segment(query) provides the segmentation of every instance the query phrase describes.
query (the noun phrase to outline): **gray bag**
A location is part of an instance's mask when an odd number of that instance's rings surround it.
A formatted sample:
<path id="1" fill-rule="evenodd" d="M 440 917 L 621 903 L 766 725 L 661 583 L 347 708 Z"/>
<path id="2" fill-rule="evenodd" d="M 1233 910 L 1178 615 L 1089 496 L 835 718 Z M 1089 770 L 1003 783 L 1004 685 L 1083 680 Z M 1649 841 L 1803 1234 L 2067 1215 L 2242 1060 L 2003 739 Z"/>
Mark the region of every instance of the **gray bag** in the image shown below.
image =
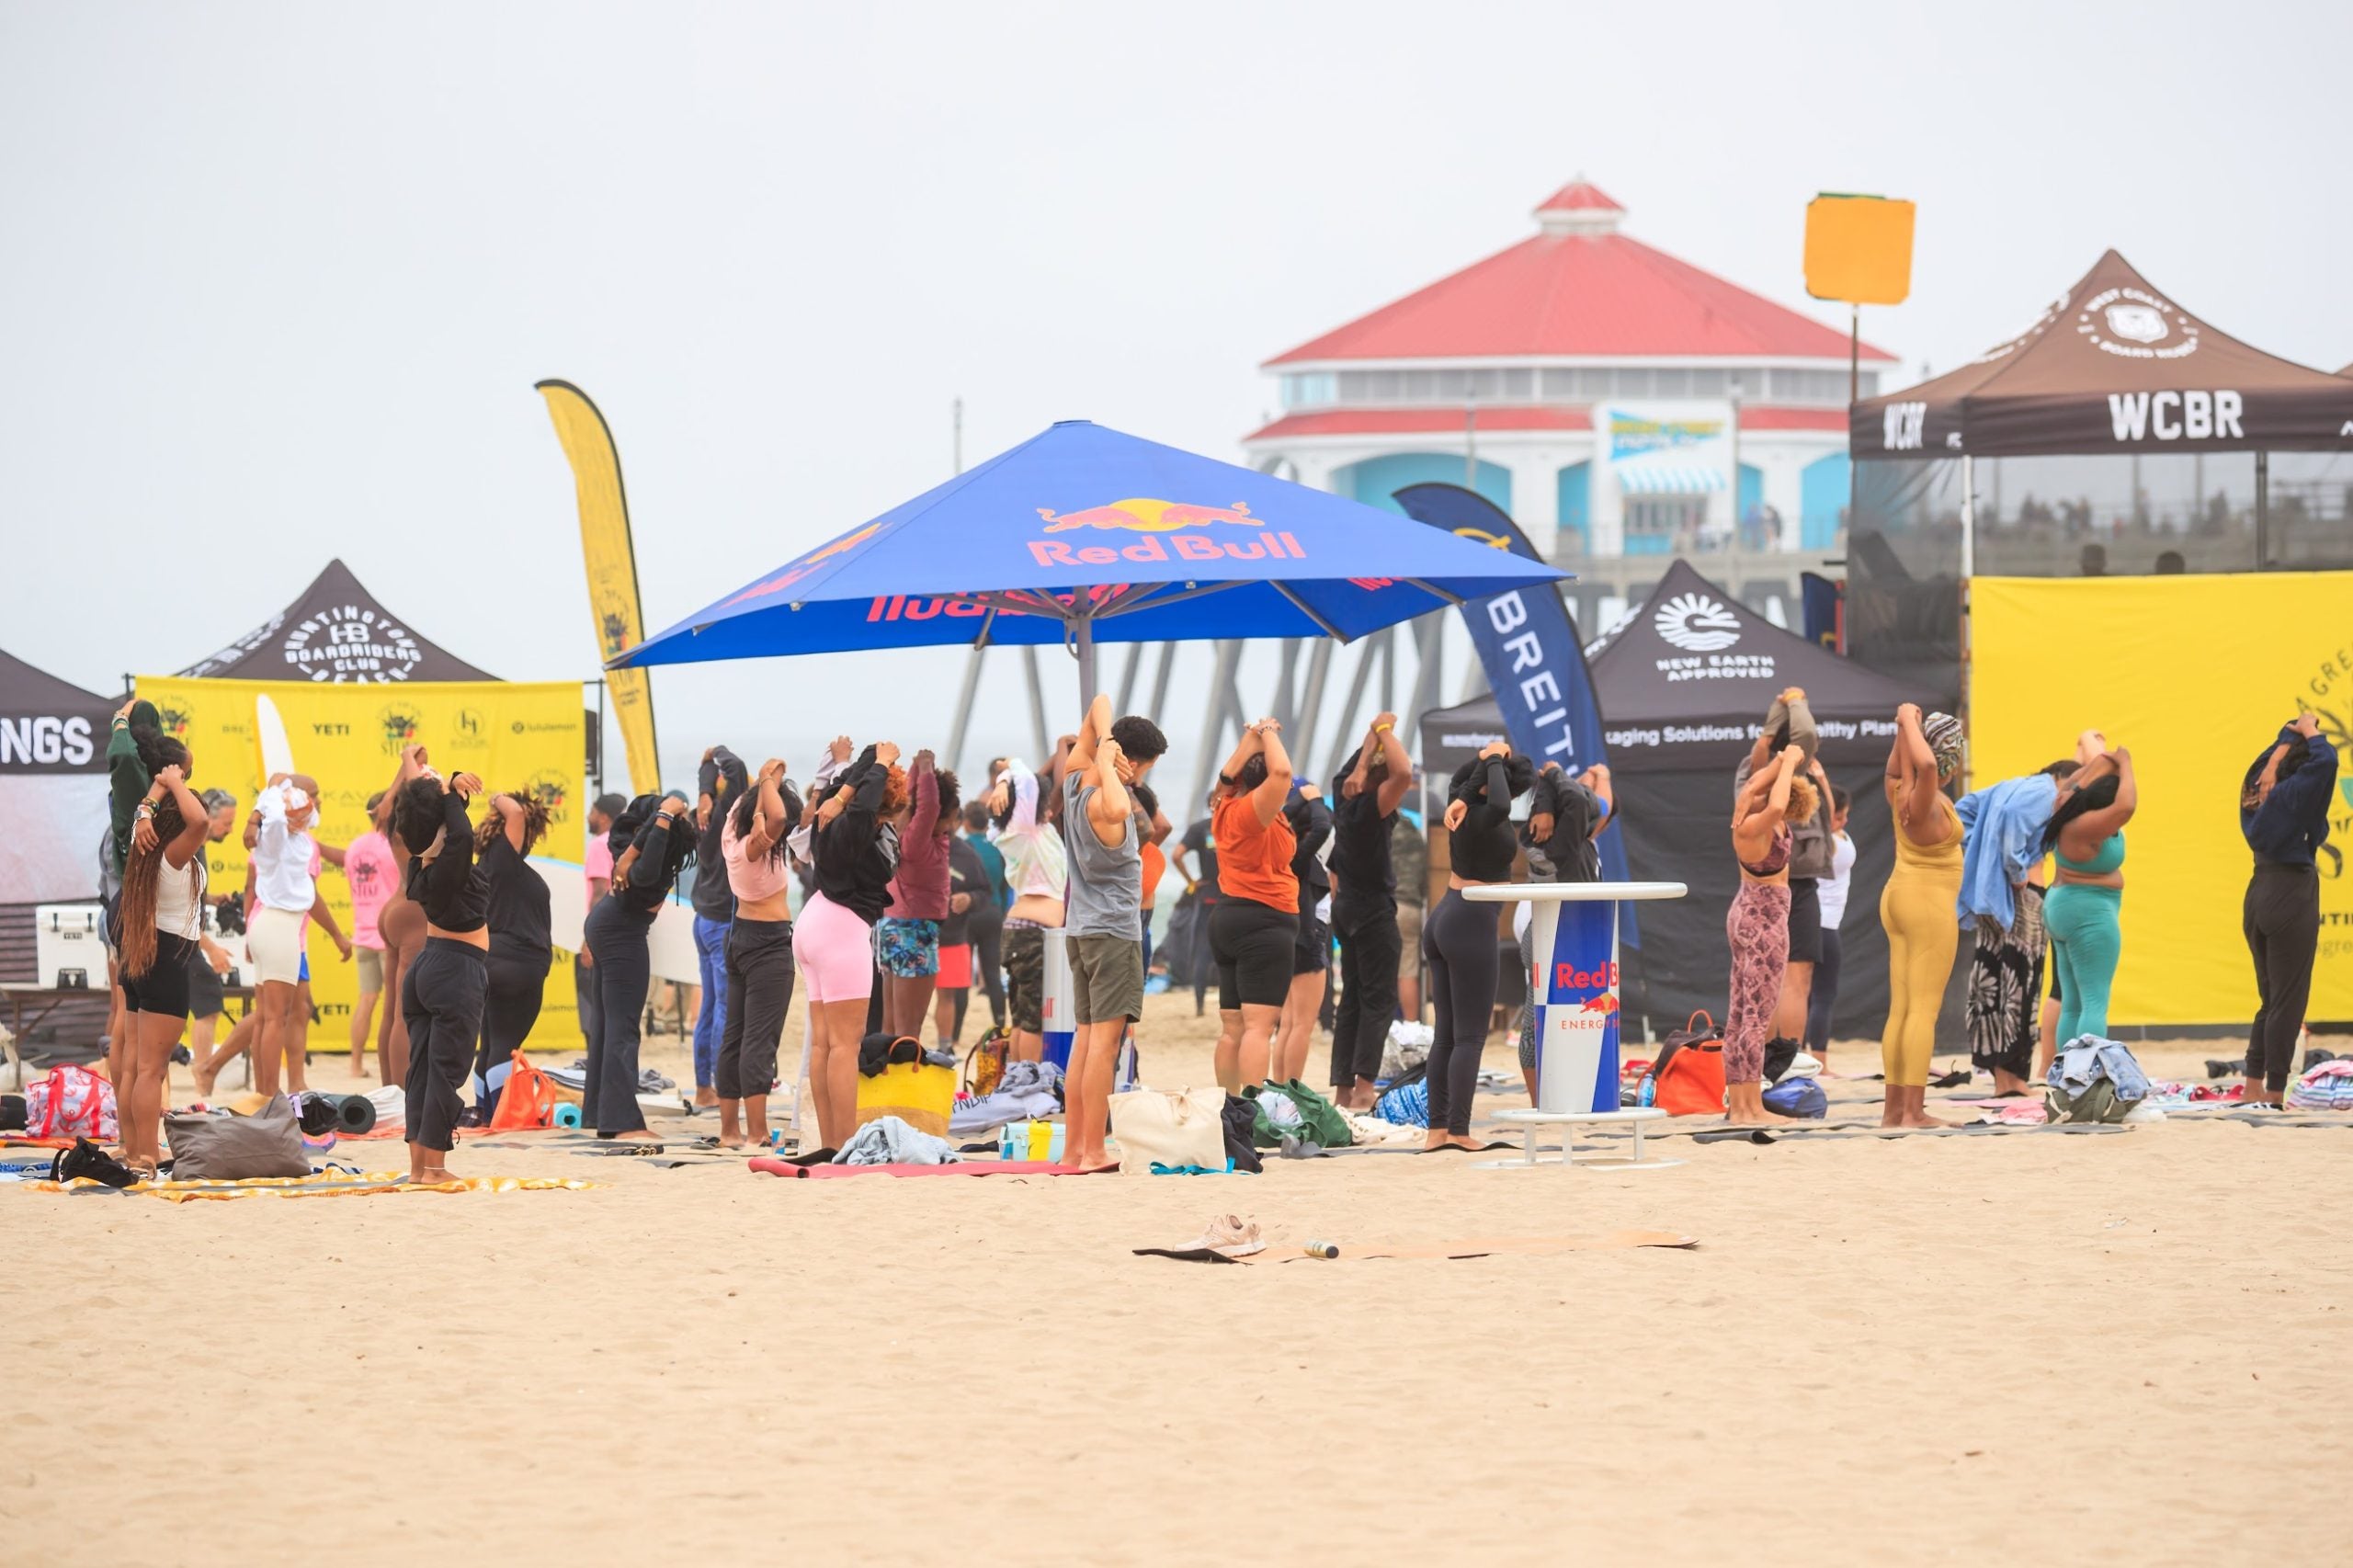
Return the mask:
<path id="1" fill-rule="evenodd" d="M 173 1158 L 171 1175 L 173 1180 L 228 1181 L 259 1177 L 299 1177 L 312 1174 L 302 1144 L 299 1123 L 290 1101 L 275 1097 L 250 1116 L 197 1114 L 165 1116 L 165 1128 Z"/>

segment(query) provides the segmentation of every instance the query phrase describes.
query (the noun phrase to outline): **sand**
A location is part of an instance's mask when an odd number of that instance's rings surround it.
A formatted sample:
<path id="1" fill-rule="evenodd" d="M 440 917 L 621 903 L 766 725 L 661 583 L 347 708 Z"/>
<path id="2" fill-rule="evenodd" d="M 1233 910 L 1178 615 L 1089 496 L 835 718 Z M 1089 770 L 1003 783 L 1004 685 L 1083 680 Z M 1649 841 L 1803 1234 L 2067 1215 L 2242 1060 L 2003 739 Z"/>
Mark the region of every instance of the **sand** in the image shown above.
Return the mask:
<path id="1" fill-rule="evenodd" d="M 0 1191 L 14 1460 L 0 1501 L 7 1558 L 177 1563 L 811 1561 L 1150 1563 L 1232 1560 L 2126 1562 L 2343 1562 L 2344 1528 L 2331 1502 L 2353 1397 L 2353 1251 L 2329 1205 L 2353 1154 L 2353 1133 L 2177 1120 L 2122 1135 L 1679 1145 L 1682 1167 L 1632 1172 L 1472 1170 L 1463 1162 L 1380 1156 L 1271 1165 L 1262 1177 L 781 1181 L 722 1164 L 670 1170 L 551 1149 L 459 1151 L 463 1171 L 598 1178 L 603 1190 L 188 1204 Z M 1699 1248 L 1221 1268 L 1131 1256 L 1131 1246 L 1181 1243 L 1223 1210 L 1256 1218 L 1282 1244 L 1664 1229 L 1697 1236 Z M 1144 1069 L 1161 1087 L 1208 1080 L 1206 1035 L 1166 997 L 1153 999 Z M 2177 1077 L 2222 1048 L 2191 1042 L 2143 1059 Z M 1833 1055 L 1851 1072 L 1875 1065 L 1859 1045 Z M 341 1062 L 314 1069 L 314 1087 L 342 1087 Z M 678 1073 L 675 1040 L 647 1060 Z"/>

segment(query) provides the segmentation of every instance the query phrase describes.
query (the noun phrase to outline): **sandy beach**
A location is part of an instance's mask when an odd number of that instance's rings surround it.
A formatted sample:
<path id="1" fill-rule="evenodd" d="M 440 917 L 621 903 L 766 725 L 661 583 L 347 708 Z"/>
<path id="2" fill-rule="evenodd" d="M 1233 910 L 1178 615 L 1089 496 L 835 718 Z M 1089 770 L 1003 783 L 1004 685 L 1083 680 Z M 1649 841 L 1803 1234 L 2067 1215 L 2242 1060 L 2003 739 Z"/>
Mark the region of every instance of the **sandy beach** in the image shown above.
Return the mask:
<path id="1" fill-rule="evenodd" d="M 2341 1444 L 2353 1379 L 2344 1355 L 2353 1256 L 2314 1200 L 2340 1182 L 2353 1132 L 2174 1120 L 2123 1134 L 1673 1144 L 1684 1165 L 1640 1172 L 1473 1170 L 1467 1160 L 1377 1156 L 1270 1164 L 1260 1177 L 781 1181 L 723 1162 L 670 1169 L 559 1148 L 458 1151 L 463 1172 L 594 1178 L 600 1190 L 197 1203 L 0 1192 L 17 1261 L 0 1289 L 13 1346 L 17 1477 L 0 1495 L 0 1536 L 19 1562 L 78 1553 L 177 1563 L 541 1561 L 682 1562 L 780 1554 L 819 1561 L 1158 1563 L 1231 1556 L 1530 1562 L 1595 1551 L 1665 1562 L 2341 1561 L 2342 1525 L 2296 1503 L 2292 1460 Z M 1598 1235 L 1624 1228 L 1681 1232 L 1699 1246 L 1446 1261 L 1352 1258 L 1368 1244 L 1500 1235 Z M 1131 1256 L 1133 1246 L 1179 1244 L 1223 1210 L 1256 1219 L 1281 1248 L 1327 1237 L 1344 1257 L 1235 1269 Z M 1183 998 L 1152 999 L 1144 1076 L 1159 1087 L 1208 1081 L 1208 1032 Z M 2158 1074 L 2199 1077 L 2215 1044 L 2143 1051 Z M 1854 1044 L 1833 1065 L 1868 1072 L 1876 1051 Z M 683 1076 L 675 1037 L 646 1060 Z M 341 1061 L 313 1066 L 314 1087 L 342 1086 Z M 1876 1095 L 1875 1083 L 1833 1082 L 1834 1098 Z"/>

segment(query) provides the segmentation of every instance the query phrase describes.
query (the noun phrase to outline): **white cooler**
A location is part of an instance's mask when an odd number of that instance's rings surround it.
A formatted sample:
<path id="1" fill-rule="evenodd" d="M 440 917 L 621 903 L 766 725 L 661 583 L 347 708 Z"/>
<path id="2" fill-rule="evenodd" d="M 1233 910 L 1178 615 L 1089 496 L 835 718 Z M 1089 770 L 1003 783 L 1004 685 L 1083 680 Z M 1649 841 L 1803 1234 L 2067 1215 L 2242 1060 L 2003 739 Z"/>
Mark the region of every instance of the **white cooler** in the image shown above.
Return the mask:
<path id="1" fill-rule="evenodd" d="M 58 989 L 85 988 L 103 993 L 108 989 L 108 960 L 102 937 L 104 914 L 98 902 L 36 905 L 36 983 L 41 987 Z"/>

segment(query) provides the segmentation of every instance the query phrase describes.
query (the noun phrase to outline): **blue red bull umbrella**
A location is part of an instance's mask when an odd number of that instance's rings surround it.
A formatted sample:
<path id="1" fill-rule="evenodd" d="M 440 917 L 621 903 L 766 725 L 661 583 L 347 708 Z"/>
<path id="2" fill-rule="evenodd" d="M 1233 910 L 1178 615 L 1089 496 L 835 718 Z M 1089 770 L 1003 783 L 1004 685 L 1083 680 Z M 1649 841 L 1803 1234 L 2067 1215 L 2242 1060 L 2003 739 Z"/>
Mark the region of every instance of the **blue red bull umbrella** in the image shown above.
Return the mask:
<path id="1" fill-rule="evenodd" d="M 1329 636 L 1344 642 L 1449 605 L 1567 575 L 1549 565 L 1468 541 L 1354 501 L 1081 421 L 1066 421 L 783 565 L 608 661 L 612 667 L 939 644 L 1072 643 L 1080 656 L 1082 687 L 1092 693 L 1095 642 Z"/>

